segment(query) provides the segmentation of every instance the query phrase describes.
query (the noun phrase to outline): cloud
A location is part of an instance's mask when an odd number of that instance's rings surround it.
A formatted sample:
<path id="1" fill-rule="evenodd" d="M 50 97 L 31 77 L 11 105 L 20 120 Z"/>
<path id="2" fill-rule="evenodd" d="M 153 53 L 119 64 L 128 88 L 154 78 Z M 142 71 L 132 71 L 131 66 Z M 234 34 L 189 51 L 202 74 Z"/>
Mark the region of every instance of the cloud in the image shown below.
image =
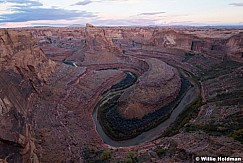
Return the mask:
<path id="1" fill-rule="evenodd" d="M 82 6 L 87 5 L 91 3 L 98 2 L 96 3 L 110 2 L 132 2 L 137 0 L 98 0 L 94 1 L 90 0 L 84 0 L 80 1 L 70 6 L 80 6 L 78 5 Z"/>
<path id="2" fill-rule="evenodd" d="M 105 1 L 118 2 L 139 2 L 141 0 L 102 0 Z"/>
<path id="3" fill-rule="evenodd" d="M 12 3 L 16 5 L 14 5 L 15 7 L 18 6 L 16 7 L 24 5 L 27 6 L 34 6 L 32 7 L 37 6 L 43 6 L 43 4 L 37 1 L 31 0 L 0 0 L 0 4 L 3 3 Z"/>
<path id="4" fill-rule="evenodd" d="M 15 0 L 5 0 L 7 1 L 0 0 L 0 3 L 13 3 L 9 9 L 7 9 L 15 12 L 11 13 L 0 14 L 0 23 L 11 22 L 23 22 L 27 21 L 44 20 L 61 20 L 65 19 L 68 20 L 80 17 L 81 18 L 88 18 L 95 17 L 97 16 L 92 13 L 84 11 L 71 10 L 56 8 L 43 8 L 41 3 L 37 1 L 29 0 L 21 0 L 23 1 Z"/>
<path id="5" fill-rule="evenodd" d="M 150 12 L 148 13 L 141 13 L 137 15 L 140 15 L 145 16 L 156 15 L 163 14 L 167 12 Z"/>
<path id="6" fill-rule="evenodd" d="M 0 16 L 0 22 L 20 22 L 38 20 L 54 20 L 71 19 L 81 17 L 96 17 L 93 14 L 85 11 L 67 10 L 63 9 L 47 8 L 20 8 L 22 9 L 18 9 L 18 12 L 11 14 L 5 14 Z"/>
<path id="7" fill-rule="evenodd" d="M 237 7 L 243 7 L 243 3 L 230 3 L 229 5 Z"/>
<path id="8" fill-rule="evenodd" d="M 21 22 L 12 22 L 0 23 L 0 28 L 8 28 L 25 27 L 42 26 L 55 26 L 62 27 L 69 26 L 71 24 L 75 24 L 77 21 L 78 20 L 78 22 L 85 25 L 86 22 L 90 20 L 90 18 L 77 18 L 77 19 L 67 20 L 61 19 L 63 20 L 37 20 Z"/>
<path id="9" fill-rule="evenodd" d="M 79 5 L 87 5 L 93 2 L 94 1 L 88 0 L 82 0 L 84 1 L 80 1 L 72 5 L 72 6 Z"/>
<path id="10" fill-rule="evenodd" d="M 99 19 L 91 21 L 88 23 L 94 24 L 96 26 L 143 26 L 152 25 L 156 25 L 156 23 L 157 19 L 144 19 L 135 18 L 131 19 Z"/>

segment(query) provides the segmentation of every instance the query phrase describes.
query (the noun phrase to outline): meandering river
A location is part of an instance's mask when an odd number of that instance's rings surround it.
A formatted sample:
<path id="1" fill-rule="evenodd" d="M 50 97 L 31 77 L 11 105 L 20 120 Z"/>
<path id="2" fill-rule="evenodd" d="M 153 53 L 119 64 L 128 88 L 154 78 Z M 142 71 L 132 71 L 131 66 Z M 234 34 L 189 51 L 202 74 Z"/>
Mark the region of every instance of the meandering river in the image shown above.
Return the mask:
<path id="1" fill-rule="evenodd" d="M 138 145 L 146 142 L 151 141 L 159 137 L 165 130 L 167 128 L 173 123 L 181 112 L 189 105 L 195 100 L 196 100 L 200 92 L 198 85 L 187 75 L 181 70 L 181 74 L 190 81 L 193 86 L 189 88 L 179 103 L 173 111 L 168 119 L 161 123 L 156 127 L 149 130 L 131 139 L 122 141 L 117 141 L 113 140 L 108 136 L 106 134 L 103 130 L 97 118 L 98 110 L 98 106 L 96 106 L 94 111 L 93 114 L 93 118 L 95 122 L 97 131 L 104 142 L 104 143 L 114 147 L 124 147 Z"/>

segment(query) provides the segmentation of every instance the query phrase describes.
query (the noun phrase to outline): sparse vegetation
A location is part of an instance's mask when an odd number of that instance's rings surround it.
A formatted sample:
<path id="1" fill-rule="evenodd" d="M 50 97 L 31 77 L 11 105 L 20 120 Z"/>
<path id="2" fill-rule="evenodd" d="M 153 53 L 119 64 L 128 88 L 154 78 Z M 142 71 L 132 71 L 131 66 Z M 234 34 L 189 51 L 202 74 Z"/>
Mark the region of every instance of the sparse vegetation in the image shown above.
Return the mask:
<path id="1" fill-rule="evenodd" d="M 102 153 L 100 157 L 102 161 L 103 160 L 107 160 L 111 158 L 111 151 L 107 149 L 105 149 Z"/>
<path id="2" fill-rule="evenodd" d="M 184 62 L 185 62 L 191 58 L 191 57 L 195 56 L 195 54 L 191 52 L 187 52 L 185 53 L 185 57 L 183 61 Z"/>
<path id="3" fill-rule="evenodd" d="M 160 159 L 163 155 L 164 157 L 165 151 L 165 149 L 161 148 L 158 148 L 154 151 L 156 151 L 156 153 Z"/>
<path id="4" fill-rule="evenodd" d="M 243 98 L 243 91 L 236 91 L 232 92 L 226 93 L 217 94 L 215 98 L 210 100 L 215 101 L 218 100 L 216 101 L 221 101 L 229 99 L 239 98 Z"/>
<path id="5" fill-rule="evenodd" d="M 108 159 L 110 159 L 112 155 L 111 156 L 111 151 L 108 149 L 100 150 L 99 151 L 96 147 L 93 146 L 85 148 L 83 155 L 85 162 L 91 163 L 98 162 L 106 162 L 110 160 Z"/>
<path id="6" fill-rule="evenodd" d="M 137 163 L 138 161 L 137 155 L 133 152 L 131 151 L 128 152 L 128 158 L 124 161 L 127 163 Z"/>
<path id="7" fill-rule="evenodd" d="M 133 163 L 133 162 L 132 158 L 127 158 L 125 161 L 125 163 Z"/>
<path id="8" fill-rule="evenodd" d="M 121 116 L 117 108 L 117 102 L 120 96 L 121 95 L 116 95 L 116 94 L 111 98 L 104 104 L 99 106 L 98 115 L 98 119 L 106 134 L 114 140 L 126 140 L 134 137 L 142 133 L 142 132 L 150 130 L 150 129 L 155 127 L 162 122 L 169 118 L 171 112 L 180 100 L 185 92 L 188 88 L 190 84 L 190 82 L 182 77 L 182 87 L 180 92 L 176 99 L 172 102 L 166 106 L 160 109 L 156 110 L 156 111 L 145 116 L 141 119 L 136 118 L 132 119 L 127 119 Z"/>
<path id="9" fill-rule="evenodd" d="M 236 130 L 232 132 L 229 136 L 235 139 L 236 140 L 241 141 L 239 142 L 243 143 L 243 129 L 238 129 L 240 130 Z"/>
<path id="10" fill-rule="evenodd" d="M 97 153 L 97 148 L 93 146 L 91 147 L 90 147 L 89 151 L 90 149 L 90 153 L 95 154 Z"/>
<path id="11" fill-rule="evenodd" d="M 100 159 L 99 157 L 101 156 L 98 156 L 102 153 L 96 149 L 96 148 L 92 146 L 93 147 L 89 147 L 85 148 L 85 149 L 83 153 L 83 157 L 86 163 L 87 162 L 95 162 L 95 161 Z"/>
<path id="12" fill-rule="evenodd" d="M 137 75 L 134 73 L 128 71 L 124 71 L 126 74 L 127 75 L 126 78 L 125 78 L 116 84 L 111 87 L 111 89 L 116 90 L 121 90 L 129 87 L 134 84 L 137 80 Z"/>
<path id="13" fill-rule="evenodd" d="M 238 67 L 242 65 L 242 63 L 237 62 L 229 60 L 225 60 L 225 61 L 221 63 L 214 66 L 208 70 L 203 74 L 201 75 L 201 79 L 204 81 L 211 79 L 216 78 L 223 75 L 231 73 L 232 71 L 233 70 Z"/>
<path id="14" fill-rule="evenodd" d="M 241 119 L 236 119 L 232 122 L 233 124 L 228 123 L 228 119 L 225 119 L 225 121 L 223 120 L 220 122 L 214 123 L 216 122 L 210 122 L 209 124 L 201 126 L 202 125 L 197 125 L 191 124 L 186 126 L 185 128 L 187 132 L 196 131 L 201 130 L 211 135 L 217 136 L 221 136 L 222 135 L 231 137 L 240 142 L 243 143 L 243 129 L 241 129 L 242 124 Z M 237 124 L 239 125 L 236 125 Z"/>
<path id="15" fill-rule="evenodd" d="M 183 128 L 185 124 L 187 124 L 190 120 L 191 119 L 195 118 L 198 114 L 199 110 L 199 107 L 203 105 L 202 101 L 202 97 L 200 95 L 194 103 L 193 101 L 193 104 L 183 111 L 177 118 L 176 122 L 164 132 L 164 135 L 167 136 L 171 136 L 177 134 L 181 128 Z"/>

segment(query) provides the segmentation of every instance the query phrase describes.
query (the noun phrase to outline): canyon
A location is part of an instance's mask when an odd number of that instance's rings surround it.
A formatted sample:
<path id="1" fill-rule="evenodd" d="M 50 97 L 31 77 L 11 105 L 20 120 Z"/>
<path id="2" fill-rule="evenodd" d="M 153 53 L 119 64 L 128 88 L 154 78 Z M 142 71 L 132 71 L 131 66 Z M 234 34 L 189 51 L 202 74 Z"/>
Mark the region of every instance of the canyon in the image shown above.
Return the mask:
<path id="1" fill-rule="evenodd" d="M 125 162 L 131 161 L 136 162 L 194 162 L 196 156 L 212 156 L 243 157 L 242 144 L 243 120 L 243 29 L 233 28 L 197 27 L 97 27 L 89 24 L 84 27 L 35 27 L 12 29 L 0 29 L 0 162 Z"/>

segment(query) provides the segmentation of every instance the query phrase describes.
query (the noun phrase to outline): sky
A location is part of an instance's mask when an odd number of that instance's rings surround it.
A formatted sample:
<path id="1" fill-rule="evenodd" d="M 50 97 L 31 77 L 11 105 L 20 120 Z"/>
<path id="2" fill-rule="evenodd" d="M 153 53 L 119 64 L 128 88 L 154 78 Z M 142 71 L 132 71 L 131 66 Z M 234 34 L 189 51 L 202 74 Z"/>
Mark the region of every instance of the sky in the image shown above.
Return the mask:
<path id="1" fill-rule="evenodd" d="M 80 25 L 82 26 L 88 23 L 98 26 L 148 26 L 187 25 L 197 26 L 218 25 L 243 25 L 243 0 L 0 0 L 0 28 L 9 28 L 35 26 L 61 26 Z"/>

